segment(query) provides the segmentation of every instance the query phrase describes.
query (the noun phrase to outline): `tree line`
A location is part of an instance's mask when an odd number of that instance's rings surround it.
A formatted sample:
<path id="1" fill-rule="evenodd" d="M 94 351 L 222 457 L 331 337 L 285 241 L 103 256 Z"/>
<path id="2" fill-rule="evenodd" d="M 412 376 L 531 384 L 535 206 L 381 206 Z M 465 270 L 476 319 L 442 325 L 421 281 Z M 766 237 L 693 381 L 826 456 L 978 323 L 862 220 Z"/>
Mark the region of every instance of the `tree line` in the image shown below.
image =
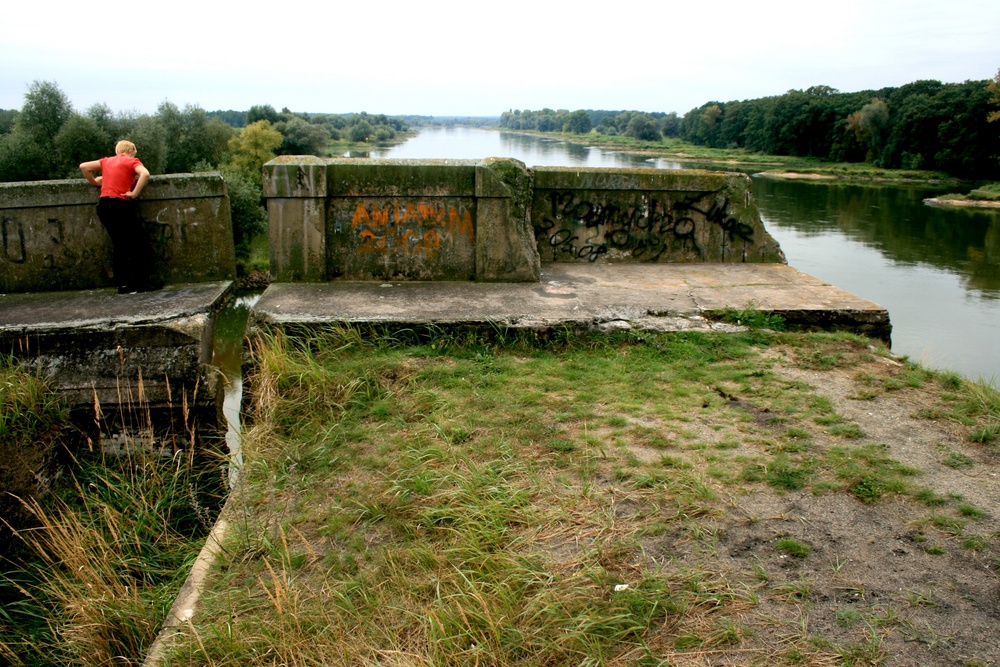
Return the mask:
<path id="1" fill-rule="evenodd" d="M 782 95 L 742 101 L 708 102 L 679 117 L 676 113 L 649 113 L 632 111 L 562 110 L 511 110 L 501 115 L 499 126 L 506 129 L 620 135 L 650 142 L 675 137 L 694 144 L 716 148 L 743 149 L 755 153 L 815 158 L 837 162 L 867 162 L 882 168 L 939 170 L 961 178 L 1000 178 L 1000 124 L 992 122 L 1000 119 L 1000 71 L 993 80 L 950 83 L 928 80 L 872 91 L 843 93 L 826 86 L 815 86 L 803 91 L 794 89 Z"/>
<path id="2" fill-rule="evenodd" d="M 21 110 L 0 110 L 0 182 L 79 178 L 79 163 L 112 154 L 116 141 L 127 138 L 138 146 L 138 157 L 153 174 L 221 171 L 229 190 L 238 260 L 249 258 L 251 238 L 266 229 L 266 213 L 262 206 L 261 167 L 265 162 L 281 154 L 324 155 L 332 141 L 372 142 L 389 140 L 410 129 L 404 118 L 362 113 L 350 114 L 296 113 L 286 108 L 279 112 L 269 105 L 252 106 L 248 111 L 207 111 L 191 104 L 181 108 L 165 100 L 154 114 L 114 112 L 105 104 L 96 104 L 81 113 L 75 110 L 67 97 L 54 82 L 36 81 L 29 86 Z"/>
<path id="3" fill-rule="evenodd" d="M 384 115 L 304 113 L 283 109 L 280 113 L 269 105 L 252 106 L 248 111 L 208 111 L 190 104 L 182 109 L 165 100 L 152 115 L 113 111 L 105 104 L 96 104 L 81 113 L 74 110 L 68 98 L 55 83 L 35 81 L 30 85 L 21 110 L 0 110 L 0 181 L 39 180 L 79 176 L 77 165 L 84 160 L 108 154 L 117 140 L 128 137 L 140 148 L 143 162 L 152 173 L 184 173 L 206 164 L 216 167 L 226 163 L 233 138 L 247 127 L 263 121 L 280 135 L 280 144 L 273 149 L 274 154 L 323 154 L 333 141 L 373 142 L 390 140 L 410 129 L 406 119 Z"/>

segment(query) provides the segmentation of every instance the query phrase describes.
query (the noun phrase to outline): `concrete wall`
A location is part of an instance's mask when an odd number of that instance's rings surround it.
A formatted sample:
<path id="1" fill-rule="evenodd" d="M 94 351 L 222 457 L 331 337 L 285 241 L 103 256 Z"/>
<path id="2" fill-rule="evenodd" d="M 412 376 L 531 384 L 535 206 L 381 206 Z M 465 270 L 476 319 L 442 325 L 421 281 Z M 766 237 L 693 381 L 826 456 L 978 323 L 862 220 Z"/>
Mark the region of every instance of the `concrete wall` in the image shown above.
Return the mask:
<path id="1" fill-rule="evenodd" d="M 95 214 L 100 191 L 82 179 L 15 183 L 0 183 L 0 293 L 94 289 L 111 286 L 111 242 Z M 148 228 L 153 242 L 156 275 L 167 284 L 197 283 L 235 278 L 235 260 L 229 202 L 225 183 L 218 173 L 153 176 L 140 197 L 140 214 Z"/>
<path id="2" fill-rule="evenodd" d="M 279 281 L 378 280 L 435 280 L 538 281 L 539 262 L 527 212 L 530 199 L 530 174 L 521 163 L 511 159 L 465 160 L 407 160 L 323 159 L 305 156 L 283 156 L 264 165 L 264 190 L 268 208 L 272 272 Z"/>
<path id="3" fill-rule="evenodd" d="M 306 156 L 283 156 L 264 165 L 264 189 L 268 204 L 272 272 L 279 281 L 380 280 L 427 280 L 538 281 L 540 261 L 579 262 L 786 262 L 777 242 L 765 231 L 750 193 L 750 179 L 742 174 L 689 170 L 543 168 L 527 169 L 517 160 L 497 158 L 475 161 L 325 159 Z"/>
<path id="4" fill-rule="evenodd" d="M 590 169 L 535 167 L 531 219 L 542 261 L 577 262 L 752 262 L 785 263 L 785 258 L 778 244 L 765 230 L 750 191 L 750 179 L 745 174 L 692 170 L 617 169 Z"/>

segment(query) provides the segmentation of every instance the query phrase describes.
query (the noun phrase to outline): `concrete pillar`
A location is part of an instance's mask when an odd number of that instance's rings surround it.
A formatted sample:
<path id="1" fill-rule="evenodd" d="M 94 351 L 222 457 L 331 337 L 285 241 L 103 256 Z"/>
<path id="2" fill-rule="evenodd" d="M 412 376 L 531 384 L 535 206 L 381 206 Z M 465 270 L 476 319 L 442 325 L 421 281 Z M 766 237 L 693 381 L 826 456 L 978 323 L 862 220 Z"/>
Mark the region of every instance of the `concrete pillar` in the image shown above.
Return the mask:
<path id="1" fill-rule="evenodd" d="M 311 156 L 282 156 L 265 164 L 263 170 L 263 189 L 267 204 L 269 232 L 270 270 L 278 282 L 321 282 L 327 280 L 326 233 L 327 160 Z"/>
<path id="2" fill-rule="evenodd" d="M 476 194 L 478 206 L 476 258 L 477 280 L 499 282 L 538 282 L 540 278 L 540 260 L 529 216 L 532 191 L 532 174 L 520 161 L 504 158 L 487 158 L 476 166 Z"/>

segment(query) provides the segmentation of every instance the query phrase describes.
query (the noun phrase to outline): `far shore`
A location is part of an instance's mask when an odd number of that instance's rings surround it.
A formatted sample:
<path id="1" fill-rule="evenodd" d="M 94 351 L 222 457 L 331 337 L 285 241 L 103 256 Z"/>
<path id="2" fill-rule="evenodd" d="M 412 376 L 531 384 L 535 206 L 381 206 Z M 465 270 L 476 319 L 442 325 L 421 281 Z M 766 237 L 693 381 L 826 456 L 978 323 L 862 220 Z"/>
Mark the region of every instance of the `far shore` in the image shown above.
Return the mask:
<path id="1" fill-rule="evenodd" d="M 924 203 L 929 205 L 936 206 L 966 207 L 971 208 L 1000 208 L 1000 201 L 994 200 L 958 199 L 936 197 L 924 199 Z"/>
<path id="2" fill-rule="evenodd" d="M 957 184 L 962 181 L 939 172 L 915 170 L 894 170 L 877 168 L 865 163 L 825 163 L 786 156 L 746 154 L 734 150 L 693 147 L 695 151 L 687 152 L 688 145 L 684 144 L 674 147 L 607 136 L 590 134 L 548 133 L 520 130 L 500 130 L 506 132 L 529 135 L 603 149 L 690 163 L 697 164 L 731 165 L 743 171 L 752 171 L 756 168 L 763 169 L 753 175 L 763 177 L 830 182 L 834 181 L 915 184 Z"/>

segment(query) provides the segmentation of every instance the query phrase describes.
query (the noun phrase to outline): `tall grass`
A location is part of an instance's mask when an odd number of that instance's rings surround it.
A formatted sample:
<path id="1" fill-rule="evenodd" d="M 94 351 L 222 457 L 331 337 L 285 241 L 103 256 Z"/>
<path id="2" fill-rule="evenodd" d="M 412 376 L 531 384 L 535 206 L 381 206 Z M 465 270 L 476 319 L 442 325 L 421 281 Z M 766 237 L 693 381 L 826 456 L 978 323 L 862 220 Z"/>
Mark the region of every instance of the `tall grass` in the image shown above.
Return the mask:
<path id="1" fill-rule="evenodd" d="M 126 433 L 122 455 L 105 456 L 99 448 L 77 450 L 70 472 L 45 496 L 20 498 L 27 520 L 16 530 L 11 541 L 20 547 L 5 561 L 1 577 L 5 606 L 0 618 L 0 655 L 14 665 L 116 665 L 139 664 L 156 634 L 213 519 L 211 507 L 217 504 L 221 481 L 217 464 L 209 466 L 190 449 L 191 433 L 177 433 L 172 446 L 153 448 L 154 435 L 148 407 L 139 402 L 122 408 L 126 424 L 144 424 L 138 431 Z M 59 403 L 55 395 L 25 376 L 17 383 L 20 416 L 3 411 L 5 423 L 14 419 L 27 420 L 40 413 L 52 412 L 47 428 L 57 432 L 71 430 L 64 410 L 51 408 Z M 138 401 L 142 396 L 141 382 L 132 394 Z M 96 418 L 102 413 L 95 401 Z"/>
<path id="2" fill-rule="evenodd" d="M 994 381 L 982 379 L 974 382 L 967 382 L 963 384 L 962 398 L 960 409 L 964 414 L 973 419 L 977 420 L 978 426 L 971 434 L 972 439 L 984 443 L 991 443 L 1000 442 L 1000 393 Z"/>

